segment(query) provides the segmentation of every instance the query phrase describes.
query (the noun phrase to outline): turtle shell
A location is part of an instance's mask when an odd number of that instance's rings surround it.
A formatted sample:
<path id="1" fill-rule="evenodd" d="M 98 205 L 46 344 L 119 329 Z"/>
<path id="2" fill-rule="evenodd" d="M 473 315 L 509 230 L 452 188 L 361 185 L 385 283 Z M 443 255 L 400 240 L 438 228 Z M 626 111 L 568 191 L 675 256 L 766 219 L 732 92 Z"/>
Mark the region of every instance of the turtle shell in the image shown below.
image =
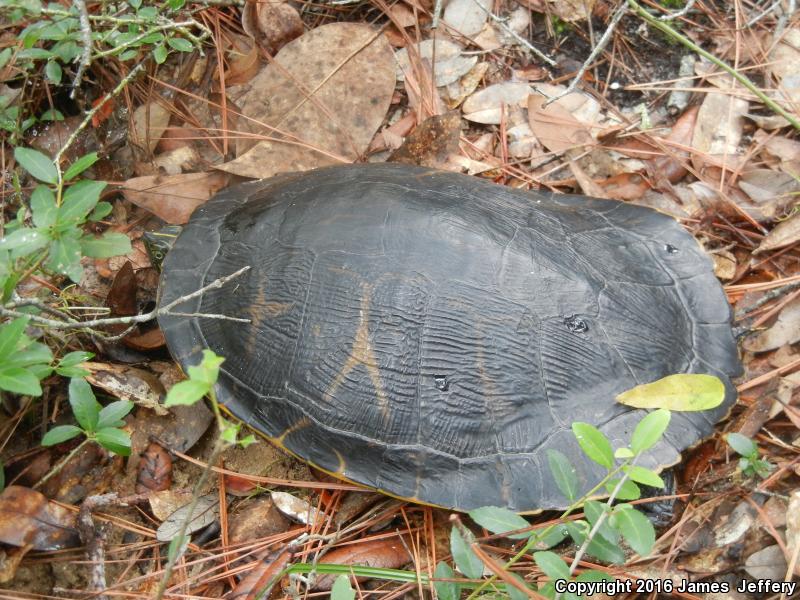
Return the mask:
<path id="1" fill-rule="evenodd" d="M 548 468 L 547 449 L 558 449 L 573 460 L 583 491 L 589 490 L 604 473 L 581 452 L 569 426 L 575 421 L 591 422 L 617 444 L 625 444 L 644 413 L 615 403 L 617 393 L 674 373 L 707 373 L 719 376 L 727 388 L 724 404 L 710 411 L 674 414 L 664 438 L 640 463 L 655 468 L 678 462 L 680 451 L 710 433 L 715 422 L 726 415 L 737 394 L 729 379 L 742 369 L 730 325 L 731 309 L 709 261 L 693 238 L 673 218 L 644 207 L 586 197 L 514 190 L 469 176 L 398 164 L 336 166 L 248 183 L 222 192 L 196 211 L 165 260 L 161 284 L 161 306 L 249 265 L 245 275 L 176 306 L 181 313 L 220 314 L 251 320 L 248 324 L 203 317 L 164 316 L 159 319 L 171 352 L 183 367 L 197 363 L 206 346 L 225 358 L 217 389 L 218 400 L 235 416 L 301 458 L 331 473 L 398 497 L 461 510 L 496 504 L 521 512 L 567 505 Z"/>

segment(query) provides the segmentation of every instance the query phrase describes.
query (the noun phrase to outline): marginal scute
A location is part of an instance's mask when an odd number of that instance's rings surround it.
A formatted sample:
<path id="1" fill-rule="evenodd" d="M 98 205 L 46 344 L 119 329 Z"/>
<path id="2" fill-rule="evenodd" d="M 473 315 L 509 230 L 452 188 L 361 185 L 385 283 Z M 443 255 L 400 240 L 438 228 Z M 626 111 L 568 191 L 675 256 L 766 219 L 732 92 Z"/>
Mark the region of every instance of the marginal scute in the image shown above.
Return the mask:
<path id="1" fill-rule="evenodd" d="M 676 461 L 680 450 L 702 438 L 729 409 L 737 394 L 731 380 L 741 369 L 730 326 L 731 310 L 700 246 L 675 220 L 646 208 L 604 200 L 509 189 L 475 178 L 404 165 L 377 164 L 333 167 L 249 183 L 226 190 L 197 210 L 164 262 L 160 306 L 249 265 L 251 270 L 219 289 L 209 290 L 175 310 L 250 319 L 250 324 L 210 318 L 163 315 L 159 320 L 172 353 L 184 368 L 198 362 L 205 346 L 224 356 L 217 396 L 230 412 L 299 457 L 350 480 L 406 498 L 462 510 L 493 504 L 524 511 L 567 506 L 548 467 L 547 450 L 561 450 L 576 466 L 581 494 L 594 487 L 603 471 L 581 452 L 569 424 L 585 421 L 602 429 L 616 444 L 625 444 L 644 413 L 615 403 L 616 395 L 635 385 L 680 372 L 712 373 L 722 378 L 727 393 L 723 405 L 707 412 L 674 415 L 664 442 L 649 453 L 644 464 L 658 467 Z"/>

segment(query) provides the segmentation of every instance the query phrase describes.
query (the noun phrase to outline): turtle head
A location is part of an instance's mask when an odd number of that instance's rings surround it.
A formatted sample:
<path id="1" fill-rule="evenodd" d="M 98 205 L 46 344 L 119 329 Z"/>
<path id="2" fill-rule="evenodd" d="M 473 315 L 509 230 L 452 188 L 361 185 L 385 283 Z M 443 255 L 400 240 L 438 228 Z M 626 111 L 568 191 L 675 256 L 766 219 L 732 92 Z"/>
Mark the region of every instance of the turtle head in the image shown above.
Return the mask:
<path id="1" fill-rule="evenodd" d="M 168 252 L 172 247 L 178 235 L 179 235 L 183 227 L 176 225 L 168 225 L 158 230 L 150 232 L 145 232 L 143 236 L 143 240 L 150 259 L 153 266 L 160 271 L 165 257 Z"/>

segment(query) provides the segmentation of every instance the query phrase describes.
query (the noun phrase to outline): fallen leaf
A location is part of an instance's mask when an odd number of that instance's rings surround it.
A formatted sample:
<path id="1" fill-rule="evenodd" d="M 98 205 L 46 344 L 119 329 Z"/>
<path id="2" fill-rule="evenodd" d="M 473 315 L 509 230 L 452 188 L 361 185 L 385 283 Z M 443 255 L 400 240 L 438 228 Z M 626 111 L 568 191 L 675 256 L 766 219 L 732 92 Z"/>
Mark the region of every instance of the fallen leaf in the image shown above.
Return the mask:
<path id="1" fill-rule="evenodd" d="M 800 341 L 800 299 L 796 299 L 783 308 L 772 326 L 756 335 L 746 338 L 743 344 L 744 349 L 753 352 L 764 352 L 776 349 L 782 346 L 793 344 Z"/>
<path id="2" fill-rule="evenodd" d="M 603 197 L 619 200 L 630 201 L 641 199 L 650 188 L 649 184 L 643 176 L 637 173 L 624 173 L 612 176 L 598 183 L 604 191 Z"/>
<path id="3" fill-rule="evenodd" d="M 782 248 L 797 242 L 800 237 L 800 212 L 796 212 L 792 216 L 776 225 L 762 240 L 758 247 L 752 252 L 755 254 L 770 251 Z"/>
<path id="4" fill-rule="evenodd" d="M 156 377 L 148 371 L 114 363 L 86 362 L 80 366 L 89 372 L 87 379 L 92 385 L 100 388 L 113 396 L 122 400 L 132 401 L 141 406 L 145 406 L 155 410 L 161 409 L 161 414 L 167 414 L 168 411 L 161 406 L 160 399 L 164 394 L 164 388 Z"/>
<path id="5" fill-rule="evenodd" d="M 532 90 L 529 84 L 518 82 L 505 82 L 491 85 L 469 96 L 462 105 L 462 110 L 466 119 L 475 122 L 487 124 L 500 124 L 502 116 L 507 111 L 503 108 L 510 105 L 525 106 Z"/>
<path id="6" fill-rule="evenodd" d="M 325 517 L 306 501 L 285 492 L 271 492 L 270 495 L 275 506 L 281 513 L 294 521 L 304 524 L 314 523 L 320 517 Z"/>
<path id="7" fill-rule="evenodd" d="M 717 278 L 724 281 L 732 280 L 736 274 L 737 263 L 735 255 L 728 251 L 718 251 L 720 252 L 715 252 L 711 255 L 714 265 L 714 273 Z"/>
<path id="8" fill-rule="evenodd" d="M 331 23 L 314 29 L 284 46 L 271 64 L 267 65 L 250 83 L 250 90 L 239 99 L 242 113 L 248 117 L 245 128 L 256 137 L 237 140 L 237 158 L 218 167 L 224 171 L 247 177 L 261 178 L 270 177 L 279 172 L 300 171 L 340 162 L 353 162 L 361 157 L 384 118 L 393 94 L 395 82 L 393 53 L 384 36 L 369 26 L 353 23 Z M 268 140 L 256 141 L 259 135 L 269 136 Z"/>
<path id="9" fill-rule="evenodd" d="M 477 62 L 466 74 L 456 81 L 445 86 L 443 91 L 449 107 L 456 108 L 463 102 L 465 98 L 474 93 L 488 71 L 490 66 L 488 62 Z"/>
<path id="10" fill-rule="evenodd" d="M 742 174 L 738 182 L 740 189 L 746 193 L 753 201 L 759 205 L 767 218 L 775 218 L 794 203 L 800 202 L 800 178 L 796 175 L 770 169 L 752 169 Z"/>
<path id="11" fill-rule="evenodd" d="M 356 543 L 337 548 L 324 555 L 323 562 L 330 564 L 334 564 L 392 569 L 399 568 L 411 561 L 411 557 L 404 543 L 398 538 L 393 538 Z M 336 577 L 332 575 L 319 576 L 313 589 L 325 591 L 330 590 Z M 366 578 L 359 578 L 360 582 Z"/>
<path id="12" fill-rule="evenodd" d="M 411 61 L 410 56 L 415 57 L 414 61 L 425 60 L 429 65 L 433 62 L 432 67 L 435 76 L 435 86 L 440 87 L 455 83 L 472 69 L 478 61 L 478 56 L 463 56 L 463 48 L 456 43 L 443 39 L 436 39 L 435 44 L 433 39 L 422 41 L 411 49 L 407 47 L 398 51 L 395 56 L 397 64 L 396 76 L 398 81 L 404 81 L 407 74 L 413 74 L 414 68 Z"/>
<path id="13" fill-rule="evenodd" d="M 22 560 L 31 548 L 29 544 L 23 547 L 7 548 L 0 550 L 0 583 L 7 583 L 15 578 L 18 567 Z"/>
<path id="14" fill-rule="evenodd" d="M 479 33 L 483 28 L 488 18 L 488 12 L 492 6 L 491 0 L 449 0 L 444 11 L 442 18 L 442 22 L 456 34 L 470 37 Z"/>
<path id="15" fill-rule="evenodd" d="M 242 12 L 242 22 L 243 28 L 256 42 L 260 46 L 273 55 L 289 42 L 302 35 L 304 30 L 303 22 L 295 8 L 285 2 L 268 2 L 248 0 Z"/>
<path id="16" fill-rule="evenodd" d="M 775 98 L 779 101 L 790 111 L 796 111 L 800 100 L 800 71 L 798 67 L 800 63 L 800 29 L 794 28 L 785 31 L 780 40 L 772 49 L 769 55 L 768 71 L 778 83 L 778 88 Z"/>
<path id="17" fill-rule="evenodd" d="M 528 97 L 528 112 L 531 128 L 535 133 L 542 145 L 552 152 L 560 153 L 579 148 L 594 142 L 590 130 L 580 122 L 565 108 L 558 103 L 554 103 L 544 106 L 546 99 L 540 95 L 534 94 Z"/>
<path id="18" fill-rule="evenodd" d="M 407 136 L 402 146 L 390 155 L 388 161 L 440 168 L 444 167 L 450 156 L 458 151 L 461 126 L 461 120 L 458 112 L 451 112 L 444 115 L 438 115 L 430 117 L 418 125 L 411 134 Z"/>
<path id="19" fill-rule="evenodd" d="M 677 374 L 668 376 L 654 382 L 640 385 L 620 394 L 616 398 L 617 402 L 635 408 L 664 408 L 675 411 L 698 411 L 707 410 L 720 405 L 725 395 L 725 388 L 720 379 L 714 376 L 703 374 Z"/>
<path id="20" fill-rule="evenodd" d="M 180 489 L 168 489 L 161 491 L 155 492 L 149 495 L 148 502 L 154 517 L 159 521 L 164 521 L 179 508 L 185 505 L 191 500 L 192 494 L 190 490 Z"/>
<path id="21" fill-rule="evenodd" d="M 42 494 L 32 489 L 11 485 L 0 492 L 0 542 L 19 547 L 31 546 L 36 551 L 50 551 L 79 546 L 80 540 L 75 525 L 76 514 L 49 500 Z"/>
<path id="22" fill-rule="evenodd" d="M 259 48 L 253 38 L 228 33 L 230 45 L 227 50 L 226 54 L 228 58 L 227 67 L 224 73 L 226 86 L 237 86 L 248 82 L 260 71 Z M 215 70 L 215 79 L 218 79 L 218 74 Z M 245 7 L 243 14 L 247 11 Z"/>
<path id="23" fill-rule="evenodd" d="M 268 537 L 288 530 L 289 522 L 276 508 L 272 499 L 266 495 L 251 499 L 239 504 L 229 517 L 229 543 L 234 544 Z"/>
<path id="24" fill-rule="evenodd" d="M 128 201 L 151 212 L 169 224 L 185 224 L 196 208 L 204 203 L 227 184 L 228 176 L 224 173 L 213 171 L 208 173 L 195 173 L 165 176 L 159 175 L 138 177 L 126 180 L 122 188 L 123 194 Z"/>
<path id="25" fill-rule="evenodd" d="M 779 545 L 773 544 L 751 554 L 745 561 L 744 567 L 747 573 L 755 579 L 763 580 L 782 581 L 787 569 L 786 559 Z"/>
<path id="26" fill-rule="evenodd" d="M 293 545 L 283 545 L 276 551 L 268 552 L 265 556 L 257 555 L 259 559 L 248 564 L 249 568 L 236 586 L 227 597 L 239 600 L 255 600 L 259 598 L 269 598 L 274 587 L 279 581 L 279 577 L 284 571 L 293 557 Z"/>
<path id="27" fill-rule="evenodd" d="M 132 141 L 141 147 L 146 148 L 149 152 L 153 151 L 161 138 L 169 123 L 170 117 L 170 112 L 166 107 L 157 102 L 151 102 L 139 106 L 134 112 L 131 122 L 131 135 Z"/>
<path id="28" fill-rule="evenodd" d="M 591 17 L 595 2 L 595 0 L 547 0 L 549 6 L 549 10 L 556 14 L 560 19 L 569 22 L 581 21 Z"/>
<path id="29" fill-rule="evenodd" d="M 136 493 L 144 493 L 150 491 L 162 491 L 170 488 L 172 481 L 172 460 L 169 454 L 159 443 L 152 442 L 140 457 L 136 485 Z"/>
<path id="30" fill-rule="evenodd" d="M 735 170 L 739 168 L 744 157 L 739 148 L 742 134 L 743 116 L 747 113 L 749 104 L 746 100 L 718 92 L 710 92 L 706 94 L 698 113 L 691 144 L 693 149 L 692 158 L 693 166 L 699 170 L 706 166 L 724 167 L 730 170 Z"/>
<path id="31" fill-rule="evenodd" d="M 794 569 L 794 576 L 800 576 L 800 560 L 797 559 L 800 555 L 800 491 L 795 490 L 790 497 L 786 513 L 786 534 L 787 550 Z"/>
<path id="32" fill-rule="evenodd" d="M 193 510 L 185 533 L 189 535 L 204 528 L 213 523 L 219 518 L 219 496 L 216 491 L 204 496 L 200 496 Z M 179 532 L 183 523 L 190 514 L 191 500 L 169 515 L 161 524 L 156 531 L 156 540 L 163 542 L 171 541 Z"/>

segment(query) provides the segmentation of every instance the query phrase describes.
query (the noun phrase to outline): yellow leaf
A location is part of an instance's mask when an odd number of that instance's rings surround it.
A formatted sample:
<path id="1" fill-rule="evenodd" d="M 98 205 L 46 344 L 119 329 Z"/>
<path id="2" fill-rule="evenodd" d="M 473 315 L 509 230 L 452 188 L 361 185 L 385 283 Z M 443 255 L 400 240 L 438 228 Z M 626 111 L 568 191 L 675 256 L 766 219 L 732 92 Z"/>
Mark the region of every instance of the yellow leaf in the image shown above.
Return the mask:
<path id="1" fill-rule="evenodd" d="M 697 411 L 706 410 L 719 406 L 725 398 L 725 387 L 721 380 L 715 376 L 703 374 L 677 374 L 671 375 L 651 383 L 640 385 L 618 395 L 616 399 L 619 403 L 636 408 L 664 408 L 674 411 Z"/>

